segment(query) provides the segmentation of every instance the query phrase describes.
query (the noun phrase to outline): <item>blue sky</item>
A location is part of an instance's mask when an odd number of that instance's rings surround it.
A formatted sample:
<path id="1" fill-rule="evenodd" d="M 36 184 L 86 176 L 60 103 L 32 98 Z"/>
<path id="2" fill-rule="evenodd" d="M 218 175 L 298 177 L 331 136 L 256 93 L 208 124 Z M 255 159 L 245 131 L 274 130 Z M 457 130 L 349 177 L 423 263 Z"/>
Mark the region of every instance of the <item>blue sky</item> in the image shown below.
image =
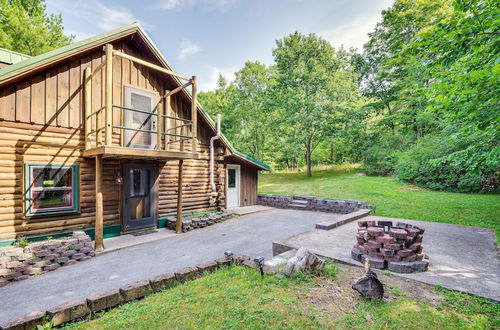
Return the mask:
<path id="1" fill-rule="evenodd" d="M 51 13 L 62 13 L 66 33 L 75 35 L 78 41 L 133 22 L 139 22 L 175 69 L 180 73 L 187 75 L 197 75 L 201 90 L 210 90 L 215 88 L 218 74 L 222 74 L 230 80 L 234 78 L 233 73 L 243 66 L 244 62 L 249 60 L 272 64 L 272 49 L 275 45 L 275 40 L 297 31 L 304 33 L 315 33 L 329 41 L 337 48 L 341 46 L 361 48 L 380 17 L 381 10 L 390 6 L 393 0 L 215 0 L 137 0 L 133 1 L 103 0 L 47 0 L 47 10 Z"/>

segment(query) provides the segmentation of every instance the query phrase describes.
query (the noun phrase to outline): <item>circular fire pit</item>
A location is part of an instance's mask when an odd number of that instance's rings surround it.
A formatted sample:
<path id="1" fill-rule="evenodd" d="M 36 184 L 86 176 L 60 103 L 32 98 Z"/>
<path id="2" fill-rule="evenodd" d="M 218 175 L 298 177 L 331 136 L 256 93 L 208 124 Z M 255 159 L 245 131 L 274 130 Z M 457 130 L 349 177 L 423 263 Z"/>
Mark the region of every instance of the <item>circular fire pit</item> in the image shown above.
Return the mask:
<path id="1" fill-rule="evenodd" d="M 371 267 L 379 269 L 388 269 L 394 272 L 403 273 L 422 272 L 427 270 L 429 262 L 427 257 L 423 252 L 422 240 L 423 240 L 424 229 L 408 224 L 398 222 L 393 226 L 393 221 L 358 221 L 357 243 L 351 251 L 351 255 L 353 259 L 364 263 L 367 258 L 370 262 Z"/>

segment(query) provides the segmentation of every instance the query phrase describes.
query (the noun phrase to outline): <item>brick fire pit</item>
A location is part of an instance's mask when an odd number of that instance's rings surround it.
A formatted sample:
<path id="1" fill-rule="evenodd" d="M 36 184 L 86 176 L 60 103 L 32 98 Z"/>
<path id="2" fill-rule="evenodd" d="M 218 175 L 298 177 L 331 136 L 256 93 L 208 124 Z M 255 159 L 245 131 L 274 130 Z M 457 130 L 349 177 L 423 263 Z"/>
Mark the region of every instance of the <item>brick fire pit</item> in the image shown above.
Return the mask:
<path id="1" fill-rule="evenodd" d="M 367 258 L 373 268 L 382 269 L 388 269 L 393 272 L 404 273 L 421 272 L 427 270 L 429 262 L 427 257 L 423 252 L 422 240 L 423 240 L 424 229 L 408 224 L 398 222 L 394 226 L 392 221 L 358 221 L 357 243 L 351 251 L 351 258 L 364 263 Z"/>

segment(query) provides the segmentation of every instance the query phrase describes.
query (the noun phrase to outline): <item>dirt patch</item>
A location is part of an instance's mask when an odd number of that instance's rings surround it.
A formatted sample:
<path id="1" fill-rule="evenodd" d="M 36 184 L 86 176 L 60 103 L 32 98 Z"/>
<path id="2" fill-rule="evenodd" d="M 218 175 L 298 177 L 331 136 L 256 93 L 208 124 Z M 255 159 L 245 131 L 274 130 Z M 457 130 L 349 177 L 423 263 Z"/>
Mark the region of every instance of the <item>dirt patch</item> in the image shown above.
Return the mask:
<path id="1" fill-rule="evenodd" d="M 347 315 L 356 313 L 354 306 L 364 301 L 357 292 L 352 289 L 352 285 L 364 272 L 363 268 L 342 264 L 337 264 L 339 271 L 337 277 L 334 279 L 323 277 L 317 279 L 317 285 L 311 289 L 306 298 L 306 302 L 313 305 L 331 319 L 333 319 Z M 424 301 L 431 305 L 435 305 L 443 299 L 442 295 L 431 286 L 426 284 L 397 276 L 386 272 L 382 273 L 377 271 L 378 278 L 384 285 L 384 301 L 388 302 L 406 298 Z"/>

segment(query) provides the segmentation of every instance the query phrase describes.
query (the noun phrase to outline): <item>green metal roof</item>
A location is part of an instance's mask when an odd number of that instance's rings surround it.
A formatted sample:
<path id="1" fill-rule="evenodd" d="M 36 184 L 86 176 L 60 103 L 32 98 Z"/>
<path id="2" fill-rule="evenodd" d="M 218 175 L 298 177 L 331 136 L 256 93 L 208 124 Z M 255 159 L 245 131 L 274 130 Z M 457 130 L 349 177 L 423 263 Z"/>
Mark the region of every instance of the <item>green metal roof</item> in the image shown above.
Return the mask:
<path id="1" fill-rule="evenodd" d="M 23 61 L 27 59 L 31 58 L 31 56 L 23 54 L 10 50 L 4 48 L 0 48 L 0 62 L 5 63 L 10 65 L 16 63 Z"/>
<path id="2" fill-rule="evenodd" d="M 67 55 L 90 46 L 99 44 L 108 39 L 139 29 L 137 22 L 129 25 L 80 41 L 58 48 L 43 54 L 32 57 L 0 69 L 0 81 L 6 78 L 13 76 L 29 69 L 58 58 L 63 58 Z"/>
<path id="3" fill-rule="evenodd" d="M 139 34 L 157 57 L 164 67 L 170 70 L 175 71 L 157 47 L 138 23 L 131 24 L 75 43 L 61 47 L 40 55 L 28 58 L 4 68 L 0 69 L 0 82 L 6 79 L 17 75 L 30 73 L 31 69 L 36 67 L 58 59 L 62 59 L 84 49 L 94 46 L 98 46 L 105 43 L 108 40 L 135 32 Z M 245 159 L 261 168 L 269 170 L 269 166 L 253 158 L 235 150 L 227 138 L 222 135 L 222 139 L 232 153 L 241 158 Z M 215 132 L 216 127 L 215 123 L 198 101 L 197 106 L 201 114 L 207 121 Z M 174 76 L 172 78 L 180 85 L 184 83 L 178 78 Z M 192 99 L 191 94 L 183 91 L 188 98 Z"/>
<path id="4" fill-rule="evenodd" d="M 270 170 L 270 167 L 266 164 L 259 161 L 252 157 L 242 153 L 236 150 L 234 150 L 234 153 L 239 156 L 248 160 L 259 165 L 267 170 Z"/>

